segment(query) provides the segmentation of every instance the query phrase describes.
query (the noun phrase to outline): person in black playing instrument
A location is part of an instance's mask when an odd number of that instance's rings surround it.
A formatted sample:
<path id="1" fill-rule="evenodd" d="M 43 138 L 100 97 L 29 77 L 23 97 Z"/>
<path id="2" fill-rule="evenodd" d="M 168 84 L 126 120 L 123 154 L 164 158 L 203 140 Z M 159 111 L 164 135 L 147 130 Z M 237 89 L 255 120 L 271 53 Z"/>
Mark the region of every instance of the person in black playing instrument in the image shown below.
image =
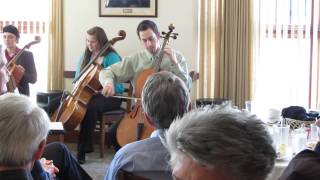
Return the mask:
<path id="1" fill-rule="evenodd" d="M 32 52 L 28 51 L 24 51 L 21 55 L 17 60 L 16 62 L 17 66 L 17 68 L 22 69 L 20 70 L 25 72 L 20 82 L 17 87 L 19 91 L 20 94 L 23 94 L 28 96 L 30 95 L 29 84 L 30 83 L 34 84 L 37 80 L 37 73 Z M 18 41 L 19 43 L 20 34 L 18 30 L 15 26 L 11 25 L 8 25 L 3 28 L 3 34 L 4 44 L 6 45 L 5 54 L 6 59 L 8 64 L 11 61 L 20 50 L 22 50 L 17 47 Z"/>

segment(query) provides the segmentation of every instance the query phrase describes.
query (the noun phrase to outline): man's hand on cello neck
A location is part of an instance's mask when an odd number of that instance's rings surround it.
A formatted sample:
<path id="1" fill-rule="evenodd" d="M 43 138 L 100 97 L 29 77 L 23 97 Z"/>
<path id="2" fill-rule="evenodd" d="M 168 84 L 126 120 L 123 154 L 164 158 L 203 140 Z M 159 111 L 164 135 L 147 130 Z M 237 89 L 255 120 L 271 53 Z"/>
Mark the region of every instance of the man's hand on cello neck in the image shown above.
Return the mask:
<path id="1" fill-rule="evenodd" d="M 176 56 L 176 54 L 174 50 L 170 47 L 165 47 L 164 50 L 165 54 L 169 55 L 171 61 L 173 65 L 177 65 L 178 63 Z"/>

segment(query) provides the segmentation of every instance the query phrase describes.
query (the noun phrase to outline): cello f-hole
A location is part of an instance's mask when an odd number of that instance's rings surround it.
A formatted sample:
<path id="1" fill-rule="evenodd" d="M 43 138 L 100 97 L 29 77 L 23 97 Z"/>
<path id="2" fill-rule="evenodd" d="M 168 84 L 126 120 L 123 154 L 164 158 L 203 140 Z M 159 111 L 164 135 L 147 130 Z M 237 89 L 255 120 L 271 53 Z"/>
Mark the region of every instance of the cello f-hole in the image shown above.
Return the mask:
<path id="1" fill-rule="evenodd" d="M 141 107 L 139 104 L 138 107 L 137 107 L 135 112 L 130 114 L 130 118 L 134 119 L 134 117 L 135 119 L 137 115 L 139 111 L 139 110 Z"/>

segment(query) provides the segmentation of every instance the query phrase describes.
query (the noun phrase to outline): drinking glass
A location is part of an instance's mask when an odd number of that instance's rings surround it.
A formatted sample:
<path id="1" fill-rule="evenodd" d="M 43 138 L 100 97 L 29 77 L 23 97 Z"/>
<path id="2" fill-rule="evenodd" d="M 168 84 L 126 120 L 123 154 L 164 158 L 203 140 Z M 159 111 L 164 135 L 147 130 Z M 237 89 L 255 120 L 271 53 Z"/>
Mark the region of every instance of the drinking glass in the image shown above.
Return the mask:
<path id="1" fill-rule="evenodd" d="M 245 101 L 245 108 L 247 112 L 251 112 L 252 108 L 251 110 L 252 101 Z"/>
<path id="2" fill-rule="evenodd" d="M 290 126 L 288 125 L 274 125 L 273 128 L 274 131 L 273 132 L 274 141 L 276 148 L 276 150 L 278 158 L 282 158 L 286 156 L 288 152 L 289 138 L 289 134 Z"/>
<path id="3" fill-rule="evenodd" d="M 318 132 L 318 128 L 316 124 L 311 124 L 310 127 L 310 132 L 307 142 L 307 147 L 311 149 L 314 149 L 319 139 Z"/>
<path id="4" fill-rule="evenodd" d="M 318 133 L 318 128 L 315 124 L 311 124 L 310 127 L 310 136 L 309 140 L 312 141 L 318 141 L 319 140 Z"/>
<path id="5" fill-rule="evenodd" d="M 307 145 L 307 134 L 305 130 L 301 128 L 299 129 L 297 129 L 292 132 L 292 146 L 293 154 L 296 154 L 305 149 L 306 149 Z"/>

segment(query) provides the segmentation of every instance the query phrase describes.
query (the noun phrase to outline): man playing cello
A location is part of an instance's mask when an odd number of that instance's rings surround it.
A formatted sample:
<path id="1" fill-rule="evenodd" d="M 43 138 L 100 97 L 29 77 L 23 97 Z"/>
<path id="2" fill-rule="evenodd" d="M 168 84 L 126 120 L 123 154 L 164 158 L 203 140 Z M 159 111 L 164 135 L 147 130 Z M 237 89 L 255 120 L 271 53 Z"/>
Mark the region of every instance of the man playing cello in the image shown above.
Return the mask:
<path id="1" fill-rule="evenodd" d="M 124 82 L 131 81 L 132 85 L 135 86 L 138 77 L 141 72 L 146 69 L 153 67 L 161 49 L 160 40 L 160 34 L 158 30 L 157 26 L 153 21 L 147 20 L 143 20 L 138 26 L 136 31 L 139 39 L 144 46 L 144 50 L 134 53 L 128 57 L 124 57 L 122 61 L 111 66 L 101 71 L 100 74 L 99 79 L 103 87 L 102 93 L 106 96 L 111 96 L 115 94 L 114 83 L 117 82 Z M 190 89 L 191 85 L 191 79 L 188 74 L 188 70 L 185 58 L 182 54 L 176 51 L 169 47 L 166 47 L 162 50 L 164 51 L 164 55 L 160 66 L 162 71 L 163 70 L 171 72 L 181 78 L 188 88 Z M 120 122 L 119 122 L 113 126 L 109 132 L 110 141 L 117 151 L 120 147 L 116 139 L 116 131 L 117 127 Z"/>

